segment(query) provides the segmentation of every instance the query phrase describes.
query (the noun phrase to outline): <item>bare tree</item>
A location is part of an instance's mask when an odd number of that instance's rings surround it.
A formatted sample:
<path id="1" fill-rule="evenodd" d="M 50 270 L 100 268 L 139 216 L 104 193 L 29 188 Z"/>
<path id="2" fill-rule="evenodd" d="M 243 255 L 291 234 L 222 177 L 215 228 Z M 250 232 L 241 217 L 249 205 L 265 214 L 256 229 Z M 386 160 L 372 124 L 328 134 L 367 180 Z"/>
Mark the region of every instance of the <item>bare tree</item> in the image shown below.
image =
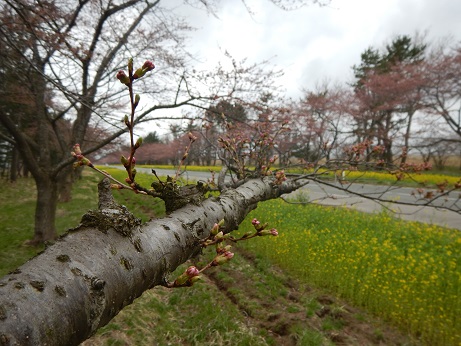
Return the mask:
<path id="1" fill-rule="evenodd" d="M 218 66 L 216 71 L 203 72 L 188 69 L 183 34 L 191 29 L 180 17 L 163 9 L 157 1 L 126 0 L 121 2 L 104 1 L 98 2 L 85 0 L 80 2 L 62 1 L 7 0 L 0 5 L 1 43 L 10 53 L 4 63 L 10 73 L 17 76 L 33 110 L 26 114 L 30 125 L 26 128 L 17 126 L 18 112 L 10 107 L 1 107 L 0 112 L 0 121 L 7 130 L 11 140 L 18 149 L 23 160 L 35 179 L 38 195 L 36 207 L 33 245 L 56 237 L 55 212 L 59 195 L 68 193 L 71 186 L 69 178 L 72 161 L 67 156 L 74 143 L 81 143 L 87 153 L 94 152 L 126 132 L 125 128 L 119 125 L 125 111 L 124 101 L 120 99 L 122 89 L 114 77 L 114 73 L 131 57 L 155 57 L 157 66 L 157 82 L 145 84 L 142 91 L 154 98 L 151 106 L 146 106 L 136 119 L 137 123 L 162 119 L 157 115 L 159 110 L 190 105 L 203 108 L 222 96 L 243 98 L 254 93 L 258 89 L 265 90 L 272 87 L 271 78 L 263 80 L 271 71 L 265 71 L 262 63 L 244 67 L 238 62 L 232 61 L 233 70 L 227 70 Z M 94 128 L 103 128 L 110 131 L 96 143 L 89 138 L 88 128 L 91 123 Z"/>
<path id="2" fill-rule="evenodd" d="M 461 136 L 461 71 L 461 47 L 454 48 L 443 45 L 435 48 L 430 54 L 426 66 L 426 77 L 429 82 L 425 90 L 425 94 L 429 112 L 441 117 L 449 127 L 457 136 Z"/>

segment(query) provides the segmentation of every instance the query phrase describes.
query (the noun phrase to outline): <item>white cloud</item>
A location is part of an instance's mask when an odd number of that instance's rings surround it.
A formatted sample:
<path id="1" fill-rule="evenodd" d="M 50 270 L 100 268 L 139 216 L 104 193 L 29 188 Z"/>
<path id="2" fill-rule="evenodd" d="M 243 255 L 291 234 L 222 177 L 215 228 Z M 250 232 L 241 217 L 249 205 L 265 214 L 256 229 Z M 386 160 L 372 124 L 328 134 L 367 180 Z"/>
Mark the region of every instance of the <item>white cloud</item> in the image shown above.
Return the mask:
<path id="1" fill-rule="evenodd" d="M 301 88 L 311 88 L 320 80 L 327 78 L 333 80 L 346 81 L 351 78 L 351 66 L 360 62 L 360 55 L 368 46 L 381 47 L 397 35 L 402 34 L 413 35 L 417 32 L 423 33 L 428 30 L 431 41 L 451 34 L 457 41 L 461 40 L 461 22 L 458 17 L 461 12 L 461 1 L 445 0 L 388 0 L 382 1 L 360 0 L 332 0 L 329 6 L 323 7 L 309 5 L 298 10 L 286 12 L 278 8 L 268 0 L 257 0 L 247 1 L 254 15 L 249 14 L 242 2 L 234 0 L 222 0 L 218 7 L 219 20 L 203 11 L 182 7 L 182 12 L 198 30 L 191 34 L 190 48 L 200 56 L 202 61 L 210 64 L 223 57 L 219 48 L 226 50 L 237 59 L 248 58 L 249 62 L 257 62 L 268 59 L 285 71 L 285 75 L 281 80 L 289 95 L 297 97 Z"/>

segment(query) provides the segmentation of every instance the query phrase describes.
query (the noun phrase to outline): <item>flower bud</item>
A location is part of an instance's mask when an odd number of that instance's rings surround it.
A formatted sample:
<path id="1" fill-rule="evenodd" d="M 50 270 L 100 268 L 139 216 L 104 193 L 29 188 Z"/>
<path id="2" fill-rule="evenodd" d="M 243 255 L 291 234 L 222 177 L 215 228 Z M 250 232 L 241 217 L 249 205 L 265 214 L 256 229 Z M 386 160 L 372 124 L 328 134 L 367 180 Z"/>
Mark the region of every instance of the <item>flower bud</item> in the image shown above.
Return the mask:
<path id="1" fill-rule="evenodd" d="M 178 277 L 176 279 L 174 282 L 174 286 L 176 287 L 180 287 L 185 285 L 186 282 L 190 279 L 188 275 L 185 272 Z"/>
<path id="2" fill-rule="evenodd" d="M 199 275 L 200 271 L 194 266 L 189 266 L 186 270 L 185 272 L 189 278 L 191 278 Z"/>
<path id="3" fill-rule="evenodd" d="M 135 95 L 134 107 L 138 107 L 137 106 L 139 103 L 140 99 L 140 95 L 138 94 Z"/>
<path id="4" fill-rule="evenodd" d="M 197 138 L 196 136 L 191 133 L 193 132 L 189 132 L 188 135 L 189 140 L 192 142 L 193 142 L 198 139 Z"/>
<path id="5" fill-rule="evenodd" d="M 128 63 L 127 67 L 128 66 L 129 75 L 130 74 L 132 74 L 133 70 L 133 58 L 129 58 Z"/>
<path id="6" fill-rule="evenodd" d="M 125 115 L 123 120 L 125 124 L 128 128 L 130 128 L 130 124 L 131 126 L 128 115 Z"/>
<path id="7" fill-rule="evenodd" d="M 126 84 L 124 85 L 129 86 L 131 83 L 130 79 L 125 73 L 123 70 L 119 70 L 116 76 L 122 84 Z"/>
<path id="8" fill-rule="evenodd" d="M 216 252 L 219 256 L 219 254 L 223 254 L 227 252 L 230 252 L 230 250 L 232 247 L 233 246 L 229 245 L 224 246 L 223 243 L 218 243 L 216 247 Z"/>
<path id="9" fill-rule="evenodd" d="M 83 154 L 81 152 L 80 146 L 79 144 L 75 144 L 73 147 L 74 153 L 75 153 L 74 157 L 75 155 L 79 155 Z"/>
<path id="10" fill-rule="evenodd" d="M 142 69 L 145 70 L 147 72 L 153 70 L 155 67 L 154 63 L 148 60 L 143 64 Z"/>
<path id="11" fill-rule="evenodd" d="M 211 235 L 217 235 L 218 231 L 219 233 L 219 228 L 220 228 L 219 224 L 215 223 L 213 227 L 210 232 Z"/>
<path id="12" fill-rule="evenodd" d="M 264 229 L 258 232 L 258 236 L 265 236 L 269 235 L 274 236 L 278 236 L 278 231 L 274 228 L 270 230 L 264 230 Z"/>
<path id="13" fill-rule="evenodd" d="M 221 265 L 229 261 L 234 255 L 235 254 L 229 251 L 227 251 L 223 253 L 216 256 L 212 263 L 214 263 L 211 265 L 216 266 Z"/>
<path id="14" fill-rule="evenodd" d="M 259 232 L 260 231 L 264 229 L 267 225 L 267 223 L 263 224 L 261 224 L 257 219 L 256 222 L 253 224 L 255 229 Z"/>
<path id="15" fill-rule="evenodd" d="M 124 167 L 127 167 L 129 162 L 128 161 L 125 157 L 125 156 L 122 155 L 120 160 Z"/>
<path id="16" fill-rule="evenodd" d="M 201 276 L 197 275 L 198 276 L 191 277 L 189 280 L 189 281 L 191 284 L 192 285 L 196 282 L 201 280 L 202 278 Z"/>
<path id="17" fill-rule="evenodd" d="M 142 137 L 139 137 L 136 142 L 135 145 L 135 149 L 139 148 L 142 144 L 143 140 Z"/>

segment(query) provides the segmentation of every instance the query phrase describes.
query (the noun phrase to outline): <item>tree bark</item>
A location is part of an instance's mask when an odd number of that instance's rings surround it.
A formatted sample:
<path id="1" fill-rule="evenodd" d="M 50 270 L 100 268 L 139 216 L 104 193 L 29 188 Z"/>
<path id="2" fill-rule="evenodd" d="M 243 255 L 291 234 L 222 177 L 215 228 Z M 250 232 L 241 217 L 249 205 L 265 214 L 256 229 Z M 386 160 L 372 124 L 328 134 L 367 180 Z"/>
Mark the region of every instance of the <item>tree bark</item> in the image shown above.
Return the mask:
<path id="1" fill-rule="evenodd" d="M 41 254 L 0 280 L 0 345 L 76 345 L 85 340 L 110 321 L 118 312 L 148 289 L 165 282 L 165 277 L 188 259 L 201 251 L 200 240 L 206 238 L 214 224 L 224 218 L 226 232 L 234 231 L 250 211 L 256 207 L 258 202 L 274 198 L 299 188 L 302 184 L 294 181 L 278 186 L 267 178 L 252 180 L 235 189 L 229 189 L 218 197 L 207 198 L 200 206 L 189 205 L 174 212 L 164 218 L 148 222 L 144 225 L 123 207 L 114 203 L 111 194 L 107 192 L 109 183 L 106 179 L 100 186 L 100 209 L 84 215 L 79 226 L 71 230 Z"/>
<path id="2" fill-rule="evenodd" d="M 18 176 L 19 158 L 19 153 L 16 147 L 17 146 L 14 146 L 11 153 L 11 158 L 10 177 L 10 182 L 16 182 Z"/>
<path id="3" fill-rule="evenodd" d="M 37 199 L 35 211 L 35 222 L 34 237 L 30 242 L 31 244 L 36 245 L 41 244 L 46 241 L 54 240 L 57 236 L 55 224 L 55 220 L 58 197 L 58 183 L 46 176 L 42 179 L 35 179 L 37 190 Z"/>

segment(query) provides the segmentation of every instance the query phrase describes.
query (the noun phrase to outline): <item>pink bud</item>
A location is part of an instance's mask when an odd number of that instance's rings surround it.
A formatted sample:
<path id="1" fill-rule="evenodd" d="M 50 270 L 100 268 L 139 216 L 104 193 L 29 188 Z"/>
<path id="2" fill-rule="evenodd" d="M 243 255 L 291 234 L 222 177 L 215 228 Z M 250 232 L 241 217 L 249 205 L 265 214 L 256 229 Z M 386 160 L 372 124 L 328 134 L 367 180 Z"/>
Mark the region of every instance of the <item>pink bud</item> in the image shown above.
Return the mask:
<path id="1" fill-rule="evenodd" d="M 234 255 L 235 254 L 229 251 L 227 251 L 223 253 L 216 256 L 212 263 L 214 263 L 211 265 L 216 266 L 221 265 L 225 263 L 231 259 Z"/>
<path id="2" fill-rule="evenodd" d="M 252 221 L 252 224 L 255 225 L 259 225 L 260 224 L 260 220 L 259 222 L 255 217 Z"/>
<path id="3" fill-rule="evenodd" d="M 116 76 L 122 84 L 124 84 L 128 86 L 131 84 L 130 78 L 127 76 L 123 70 L 119 70 Z"/>
<path id="4" fill-rule="evenodd" d="M 189 266 L 186 271 L 187 276 L 190 278 L 195 277 L 193 276 L 198 276 L 200 272 L 199 271 L 195 266 Z"/>
<path id="5" fill-rule="evenodd" d="M 81 151 L 80 146 L 79 144 L 75 144 L 73 148 L 75 154 L 77 155 L 81 155 Z"/>
<path id="6" fill-rule="evenodd" d="M 210 233 L 213 235 L 216 235 L 219 231 L 219 229 L 220 227 L 218 223 L 215 223 Z"/>
<path id="7" fill-rule="evenodd" d="M 273 227 L 270 231 L 270 233 L 274 236 L 278 236 L 278 231 L 274 228 Z"/>
<path id="8" fill-rule="evenodd" d="M 229 251 L 227 251 L 222 255 L 229 260 L 229 259 L 233 258 L 234 255 L 235 254 Z"/>
<path id="9" fill-rule="evenodd" d="M 154 63 L 148 60 L 146 61 L 145 62 L 142 67 L 143 70 L 150 71 L 154 69 L 155 67 Z"/>

